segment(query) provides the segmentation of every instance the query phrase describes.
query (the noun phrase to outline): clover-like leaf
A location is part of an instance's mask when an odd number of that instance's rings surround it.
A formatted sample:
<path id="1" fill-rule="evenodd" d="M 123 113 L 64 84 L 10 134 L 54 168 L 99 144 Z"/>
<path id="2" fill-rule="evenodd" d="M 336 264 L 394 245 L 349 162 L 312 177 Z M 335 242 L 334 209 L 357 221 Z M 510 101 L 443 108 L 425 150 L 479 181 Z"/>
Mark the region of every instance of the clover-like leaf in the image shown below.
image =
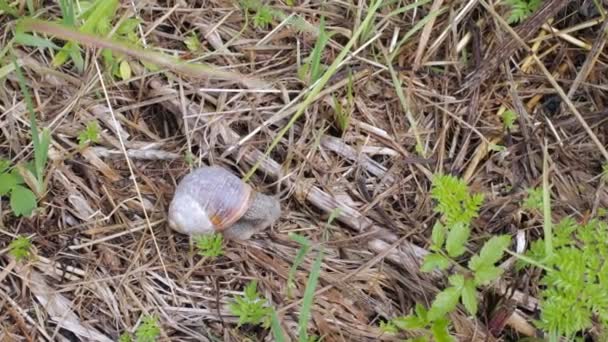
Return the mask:
<path id="1" fill-rule="evenodd" d="M 13 187 L 11 193 L 10 202 L 11 208 L 16 216 L 27 216 L 31 215 L 37 204 L 37 200 L 35 194 L 29 189 L 20 185 L 18 185 Z"/>

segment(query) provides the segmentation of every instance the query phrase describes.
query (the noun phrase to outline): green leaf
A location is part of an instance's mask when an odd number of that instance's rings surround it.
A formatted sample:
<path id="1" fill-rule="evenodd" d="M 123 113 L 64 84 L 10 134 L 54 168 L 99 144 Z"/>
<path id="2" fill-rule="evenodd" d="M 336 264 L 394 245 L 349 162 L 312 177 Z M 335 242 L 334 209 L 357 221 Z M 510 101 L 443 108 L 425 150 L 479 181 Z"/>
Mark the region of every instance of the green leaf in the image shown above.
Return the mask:
<path id="1" fill-rule="evenodd" d="M 495 280 L 499 278 L 502 274 L 503 270 L 497 267 L 488 265 L 484 265 L 475 271 L 475 283 L 477 286 L 486 285 Z"/>
<path id="2" fill-rule="evenodd" d="M 460 292 L 454 287 L 449 287 L 438 294 L 433 303 L 428 313 L 429 320 L 434 321 L 444 316 L 455 309 L 458 303 L 460 296 Z"/>
<path id="3" fill-rule="evenodd" d="M 467 310 L 472 316 L 476 315 L 478 306 L 476 294 L 477 294 L 476 289 L 475 282 L 471 279 L 466 279 L 461 294 L 463 304 Z"/>
<path id="4" fill-rule="evenodd" d="M 456 223 L 451 229 L 448 233 L 446 244 L 446 249 L 450 257 L 457 257 L 463 254 L 466 251 L 465 244 L 468 239 L 470 234 L 470 230 L 469 226 L 462 223 Z"/>
<path id="5" fill-rule="evenodd" d="M 31 253 L 31 242 L 28 237 L 23 236 L 19 235 L 9 244 L 9 253 L 18 261 L 29 257 Z"/>
<path id="6" fill-rule="evenodd" d="M 484 244 L 478 256 L 474 256 L 471 260 L 468 267 L 472 270 L 476 270 L 482 265 L 488 266 L 492 266 L 502 258 L 504 254 L 504 250 L 508 247 L 511 241 L 510 236 L 506 235 L 499 236 L 494 236 Z"/>
<path id="7" fill-rule="evenodd" d="M 122 60 L 120 64 L 120 75 L 123 80 L 128 80 L 131 76 L 131 68 L 129 64 L 126 60 Z"/>
<path id="8" fill-rule="evenodd" d="M 454 342 L 455 340 L 451 335 L 450 337 L 448 326 L 449 328 L 449 321 L 444 318 L 443 319 L 439 319 L 434 322 L 431 327 L 432 332 L 436 342 Z"/>
<path id="9" fill-rule="evenodd" d="M 29 216 L 33 211 L 36 207 L 37 203 L 36 197 L 32 191 L 20 185 L 18 185 L 13 187 L 11 193 L 10 202 L 11 208 L 16 216 Z"/>
<path id="10" fill-rule="evenodd" d="M 308 322 L 310 318 L 310 314 L 314 300 L 314 296 L 320 274 L 321 269 L 321 265 L 324 252 L 322 247 L 313 264 L 308 281 L 307 282 L 300 310 L 300 316 L 298 321 L 300 342 L 303 342 L 307 340 L 308 336 L 307 334 Z"/>
<path id="11" fill-rule="evenodd" d="M 449 265 L 449 260 L 440 254 L 430 253 L 425 256 L 424 261 L 421 267 L 421 272 L 431 272 L 437 269 L 442 270 L 446 269 Z"/>
<path id="12" fill-rule="evenodd" d="M 465 279 L 463 275 L 461 274 L 455 274 L 448 277 L 449 284 L 450 284 L 454 287 L 460 292 L 461 292 L 463 288 L 465 283 Z"/>
<path id="13" fill-rule="evenodd" d="M 399 328 L 403 330 L 422 329 L 425 327 L 426 323 L 424 320 L 419 317 L 411 315 L 407 316 L 394 318 L 392 321 L 393 324 Z"/>
<path id="14" fill-rule="evenodd" d="M 14 38 L 15 42 L 25 45 L 30 46 L 45 48 L 60 49 L 60 47 L 53 43 L 51 40 L 44 38 L 25 33 L 20 33 L 16 33 Z"/>
<path id="15" fill-rule="evenodd" d="M 140 20 L 136 18 L 128 18 L 120 25 L 116 32 L 120 35 L 126 35 L 134 31 L 137 27 L 137 26 L 140 22 Z"/>
<path id="16" fill-rule="evenodd" d="M 147 316 L 142 319 L 142 324 L 136 329 L 137 342 L 152 342 L 156 340 L 160 334 L 160 328 L 158 325 L 156 317 L 152 316 Z"/>
<path id="17" fill-rule="evenodd" d="M 206 234 L 198 235 L 194 237 L 194 241 L 198 250 L 198 254 L 205 257 L 214 258 L 222 255 L 223 253 L 222 242 L 223 244 L 223 235 L 218 233 L 214 234 Z"/>
<path id="18" fill-rule="evenodd" d="M 4 173 L 0 174 L 0 196 L 2 196 L 8 194 L 15 186 L 19 184 L 19 180 L 15 176 L 13 173 Z"/>
<path id="19" fill-rule="evenodd" d="M 10 161 L 2 158 L 0 158 L 0 173 L 3 173 L 10 167 L 11 163 Z"/>
<path id="20" fill-rule="evenodd" d="M 189 51 L 194 52 L 198 51 L 200 48 L 201 44 L 199 39 L 196 33 L 194 33 L 186 38 L 185 38 L 184 42 Z"/>
<path id="21" fill-rule="evenodd" d="M 50 132 L 48 128 L 44 128 L 43 131 L 38 140 L 38 144 L 34 144 L 34 150 L 36 177 L 41 184 L 43 179 L 44 173 L 44 168 L 46 164 L 48 157 L 48 151 L 50 143 Z"/>
<path id="22" fill-rule="evenodd" d="M 443 248 L 442 247 L 445 242 L 447 230 L 445 226 L 438 221 L 437 221 L 434 226 L 432 232 L 431 241 L 432 239 L 432 248 L 437 249 Z"/>

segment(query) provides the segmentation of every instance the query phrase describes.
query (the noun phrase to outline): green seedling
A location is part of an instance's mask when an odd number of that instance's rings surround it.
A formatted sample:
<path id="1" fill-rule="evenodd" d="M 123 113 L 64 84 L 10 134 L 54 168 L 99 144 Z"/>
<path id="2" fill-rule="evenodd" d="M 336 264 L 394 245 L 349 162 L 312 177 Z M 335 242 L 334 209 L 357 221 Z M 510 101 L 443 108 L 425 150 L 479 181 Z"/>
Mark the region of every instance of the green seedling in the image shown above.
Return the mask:
<path id="1" fill-rule="evenodd" d="M 462 257 L 467 250 L 466 246 L 470 237 L 472 220 L 478 216 L 480 207 L 484 198 L 482 194 L 471 194 L 464 180 L 448 175 L 435 175 L 430 195 L 437 203 L 434 210 L 441 215 L 441 219 L 434 225 L 431 236 L 431 252 L 425 257 L 421 269 L 424 273 L 439 270 L 446 270 L 453 265 L 456 272 L 448 277 L 449 286 L 438 293 L 428 310 L 418 304 L 414 313 L 403 317 L 398 317 L 383 325 L 386 331 L 393 331 L 397 329 L 422 329 L 425 333 L 421 339 L 425 341 L 432 336 L 437 341 L 455 341 L 449 334 L 450 322 L 447 317 L 461 303 L 469 314 L 473 316 L 477 314 L 478 306 L 478 287 L 484 286 L 498 279 L 502 274 L 502 269 L 496 266 L 497 262 L 501 260 L 512 239 L 508 236 L 504 235 L 492 237 L 484 244 L 479 253 L 474 255 L 470 258 L 466 268 L 458 263 L 454 258 Z"/>
<path id="2" fill-rule="evenodd" d="M 540 6 L 542 4 L 542 0 L 506 0 L 506 3 L 510 8 L 509 16 L 506 21 L 510 24 L 515 24 L 523 21 L 533 14 Z"/>
<path id="3" fill-rule="evenodd" d="M 298 70 L 298 75 L 300 79 L 310 85 L 315 83 L 325 71 L 326 67 L 322 63 L 322 58 L 323 52 L 333 33 L 327 33 L 325 30 L 325 21 L 323 16 L 320 21 L 319 33 L 313 49 L 310 56 L 305 60 L 303 65 Z"/>
<path id="4" fill-rule="evenodd" d="M 31 257 L 31 252 L 32 244 L 29 238 L 20 235 L 15 238 L 9 245 L 9 254 L 14 257 L 16 261 L 20 261 Z"/>
<path id="5" fill-rule="evenodd" d="M 85 129 L 79 133 L 78 137 L 79 145 L 83 146 L 91 142 L 95 143 L 99 142 L 100 130 L 99 126 L 97 121 L 92 121 L 87 124 Z"/>
<path id="6" fill-rule="evenodd" d="M 137 329 L 135 333 L 136 339 L 137 342 L 152 342 L 157 340 L 160 335 L 160 328 L 156 317 L 147 315 L 142 319 L 141 325 Z"/>
<path id="7" fill-rule="evenodd" d="M 507 130 L 513 130 L 515 121 L 516 121 L 518 116 L 514 111 L 510 110 L 506 110 L 502 115 L 503 127 Z"/>
<path id="8" fill-rule="evenodd" d="M 198 254 L 202 256 L 213 258 L 223 255 L 223 235 L 218 233 L 213 234 L 194 236 L 194 241 L 198 250 Z"/>
<path id="9" fill-rule="evenodd" d="M 268 305 L 266 300 L 262 300 L 260 295 L 257 291 L 257 281 L 253 280 L 244 288 L 244 294 L 235 298 L 233 302 L 229 306 L 231 313 L 239 318 L 238 323 L 239 328 L 244 324 L 261 325 L 267 329 L 271 323 L 271 317 L 273 309 Z"/>

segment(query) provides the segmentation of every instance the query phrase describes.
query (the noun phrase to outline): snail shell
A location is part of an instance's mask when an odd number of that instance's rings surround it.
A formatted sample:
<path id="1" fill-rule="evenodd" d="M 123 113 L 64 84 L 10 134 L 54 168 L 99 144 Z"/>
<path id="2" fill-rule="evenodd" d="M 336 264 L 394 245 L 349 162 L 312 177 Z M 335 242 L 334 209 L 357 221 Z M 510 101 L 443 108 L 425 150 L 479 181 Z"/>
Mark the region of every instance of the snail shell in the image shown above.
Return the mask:
<path id="1" fill-rule="evenodd" d="M 253 189 L 239 178 L 227 170 L 217 166 L 200 167 L 184 177 L 178 185 L 169 208 L 168 221 L 171 228 L 183 234 L 208 234 L 216 232 L 221 232 L 232 225 L 244 215 L 251 205 L 253 197 Z"/>

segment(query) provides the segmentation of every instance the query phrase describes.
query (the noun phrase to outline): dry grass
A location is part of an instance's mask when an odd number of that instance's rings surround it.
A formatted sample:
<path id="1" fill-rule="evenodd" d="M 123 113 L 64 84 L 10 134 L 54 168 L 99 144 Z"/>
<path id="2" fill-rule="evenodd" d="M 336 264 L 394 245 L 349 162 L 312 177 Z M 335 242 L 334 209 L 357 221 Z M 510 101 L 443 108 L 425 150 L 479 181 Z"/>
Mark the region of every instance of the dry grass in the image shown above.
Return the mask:
<path id="1" fill-rule="evenodd" d="M 278 0 L 274 8 L 301 17 L 310 25 L 305 33 L 277 19 L 267 28 L 255 28 L 235 2 L 223 0 L 121 2 L 120 16 L 133 11 L 143 21 L 136 34 L 146 45 L 184 60 L 201 61 L 269 83 L 271 89 L 247 88 L 235 80 L 207 79 L 165 68 L 155 72 L 133 65 L 133 76 L 125 81 L 108 76 L 96 49 L 85 48 L 85 69 L 79 73 L 71 63 L 53 69 L 50 50 L 17 45 L 15 51 L 33 97 L 39 125 L 52 130 L 47 190 L 33 218 L 14 217 L 3 197 L 0 233 L 0 340 L 116 341 L 123 332 L 134 332 L 145 314 L 158 316 L 163 341 L 273 340 L 269 330 L 247 326 L 239 328 L 227 305 L 254 278 L 260 291 L 276 309 L 283 328 L 295 341 L 302 297 L 315 254 L 310 252 L 296 274 L 292 297 L 287 297 L 287 278 L 300 246 L 287 236 L 296 232 L 318 244 L 329 233 L 308 331 L 326 341 L 399 340 L 381 331 L 378 322 L 409 313 L 415 302 L 429 303 L 445 281 L 440 277 L 419 272 L 418 263 L 428 247 L 431 228 L 436 219 L 429 193 L 432 174 L 441 171 L 463 176 L 474 190 L 486 194 L 481 217 L 474 223 L 474 250 L 492 234 L 524 234 L 529 242 L 542 236 L 542 217 L 529 214 L 521 208 L 526 189 L 542 185 L 543 147 L 548 146 L 554 217 L 575 213 L 580 221 L 608 206 L 608 191 L 600 176 L 608 142 L 605 33 L 607 20 L 588 12 L 587 1 L 548 1 L 544 12 L 511 31 L 497 15 L 505 16 L 506 7 L 483 1 L 430 1 L 392 17 L 391 11 L 414 3 L 398 0 L 382 8 L 374 19 L 374 29 L 359 38 L 347 60 L 268 155 L 263 156 L 311 87 L 298 78 L 298 66 L 314 47 L 320 16 L 324 15 L 327 27 L 335 32 L 321 58 L 329 66 L 367 15 L 360 1 L 297 2 L 293 8 Z M 280 196 L 284 213 L 277 225 L 245 243 L 226 242 L 223 256 L 205 260 L 189 248 L 188 239 L 169 230 L 165 217 L 176 183 L 189 170 L 188 151 L 196 164 L 222 164 L 243 177 L 257 161 L 262 161 L 250 181 L 258 190 Z M 508 261 L 502 282 L 484 293 L 483 310 L 475 321 L 459 311 L 453 318 L 455 332 L 461 341 L 482 340 L 514 341 L 533 332 L 531 323 L 537 316 L 538 274 L 516 271 Z M 14 71 L 3 75 L 0 91 L 0 156 L 14 162 L 30 159 L 33 153 L 26 105 Z M 345 100 L 349 70 L 353 74 L 355 98 L 348 129 L 342 135 L 335 125 L 332 96 Z M 37 259 L 26 264 L 14 261 L 5 248 L 17 234 L 31 236 Z M 78 134 L 94 119 L 101 128 L 100 141 L 90 146 L 78 147 Z M 13 16 L 1 15 L 0 47 L 10 44 L 16 23 Z M 515 130 L 505 131 L 500 117 L 507 108 L 518 113 Z M 57 2 L 44 2 L 42 18 L 60 18 Z M 184 41 L 195 31 L 200 39 L 200 51 L 189 52 Z M 506 313 L 507 323 L 492 336 L 498 315 Z M 325 224 L 335 207 L 342 209 L 336 222 Z M 417 156 L 417 138 L 421 143 L 425 158 Z M 495 144 L 506 146 L 502 152 L 490 148 Z M 429 21 L 428 13 L 443 11 Z M 397 88 L 390 72 L 402 83 Z M 410 38 L 397 45 L 407 32 Z"/>

